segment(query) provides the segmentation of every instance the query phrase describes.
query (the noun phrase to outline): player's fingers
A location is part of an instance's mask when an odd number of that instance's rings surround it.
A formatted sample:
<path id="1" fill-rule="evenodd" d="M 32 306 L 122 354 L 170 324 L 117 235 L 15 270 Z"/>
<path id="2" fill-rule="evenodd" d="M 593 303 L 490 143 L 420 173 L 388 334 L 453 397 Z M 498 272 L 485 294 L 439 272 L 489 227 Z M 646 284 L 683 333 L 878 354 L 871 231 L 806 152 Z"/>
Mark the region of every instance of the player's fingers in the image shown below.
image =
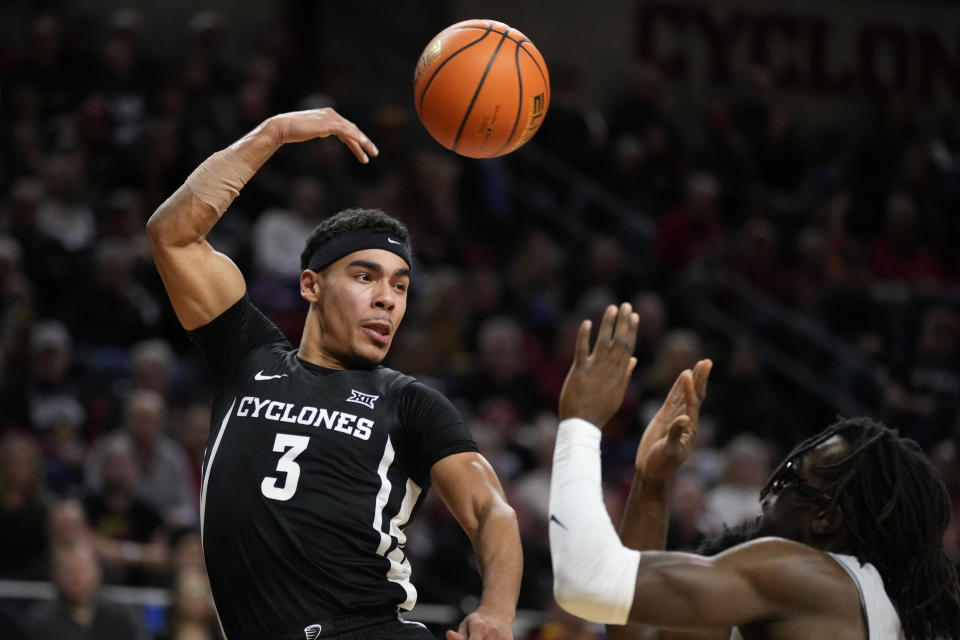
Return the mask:
<path id="1" fill-rule="evenodd" d="M 576 344 L 574 352 L 574 364 L 583 363 L 589 357 L 590 347 L 590 337 L 592 325 L 592 321 L 588 320 L 583 320 L 579 328 L 576 339 Z"/>
<path id="2" fill-rule="evenodd" d="M 609 304 L 606 308 L 602 317 L 596 344 L 597 349 L 602 348 L 608 349 L 612 347 L 615 324 L 618 316 L 618 307 Z"/>
<path id="3" fill-rule="evenodd" d="M 466 640 L 467 636 L 464 634 L 457 631 L 451 630 L 447 630 L 445 633 L 446 640 Z"/>
<path id="4" fill-rule="evenodd" d="M 626 355 L 632 355 L 635 347 L 636 335 L 639 323 L 639 315 L 632 311 L 632 306 L 628 303 L 622 303 L 619 308 L 616 323 L 614 330 L 614 344 Z"/>
<path id="5" fill-rule="evenodd" d="M 689 370 L 684 370 L 676 379 L 673 384 L 664 401 L 664 406 L 673 406 L 677 407 L 682 405 L 685 401 L 685 391 L 684 378 L 689 372 Z"/>
<path id="6" fill-rule="evenodd" d="M 712 360 L 708 359 L 703 359 L 698 362 L 694 369 L 694 387 L 697 398 L 701 401 L 704 399 L 706 392 L 708 379 L 713 365 Z"/>
<path id="7" fill-rule="evenodd" d="M 670 425 L 668 435 L 668 439 L 673 442 L 678 443 L 688 431 L 691 424 L 691 420 L 690 417 L 684 414 L 676 417 Z"/>
<path id="8" fill-rule="evenodd" d="M 361 132 L 354 124 L 340 117 L 337 121 L 332 122 L 327 125 L 327 132 L 319 134 L 320 136 L 332 134 L 336 136 L 340 141 L 348 147 L 361 163 L 367 164 L 371 156 L 376 156 L 378 151 L 366 135 Z"/>
<path id="9" fill-rule="evenodd" d="M 367 152 L 370 157 L 376 157 L 379 155 L 379 151 L 376 145 L 364 134 L 360 140 L 361 144 Z"/>
<path id="10" fill-rule="evenodd" d="M 683 401 L 686 406 L 686 410 L 694 417 L 698 416 L 699 407 L 701 400 L 697 393 L 695 388 L 696 382 L 694 374 L 688 370 L 682 374 L 682 385 Z"/>
<path id="11" fill-rule="evenodd" d="M 375 157 L 379 155 L 379 151 L 376 146 L 362 130 L 355 124 L 349 120 L 345 120 L 346 128 L 345 133 L 356 140 L 364 150 L 370 157 Z"/>
<path id="12" fill-rule="evenodd" d="M 369 157 L 360 144 L 355 139 L 338 136 L 343 143 L 348 147 L 361 163 L 365 164 L 369 162 Z"/>

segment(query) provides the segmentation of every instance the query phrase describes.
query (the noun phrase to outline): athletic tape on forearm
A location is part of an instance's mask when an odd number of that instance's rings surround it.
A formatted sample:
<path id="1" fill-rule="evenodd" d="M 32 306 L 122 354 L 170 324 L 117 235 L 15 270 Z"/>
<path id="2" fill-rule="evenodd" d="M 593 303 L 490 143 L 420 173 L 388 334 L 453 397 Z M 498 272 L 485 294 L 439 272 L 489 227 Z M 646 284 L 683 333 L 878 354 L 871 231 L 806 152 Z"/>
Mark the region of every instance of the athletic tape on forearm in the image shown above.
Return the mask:
<path id="1" fill-rule="evenodd" d="M 554 596 L 561 607 L 579 617 L 598 623 L 626 624 L 632 604 L 641 552 L 623 547 L 603 502 L 600 457 L 600 430 L 584 420 L 574 418 L 562 421 L 559 425 L 554 453 L 550 493 L 550 515 L 549 538 L 554 577 Z"/>
<path id="2" fill-rule="evenodd" d="M 213 207 L 219 216 L 223 214 L 255 172 L 242 160 L 234 149 L 226 148 L 211 155 L 194 170 L 185 181 L 186 186 L 197 198 Z"/>

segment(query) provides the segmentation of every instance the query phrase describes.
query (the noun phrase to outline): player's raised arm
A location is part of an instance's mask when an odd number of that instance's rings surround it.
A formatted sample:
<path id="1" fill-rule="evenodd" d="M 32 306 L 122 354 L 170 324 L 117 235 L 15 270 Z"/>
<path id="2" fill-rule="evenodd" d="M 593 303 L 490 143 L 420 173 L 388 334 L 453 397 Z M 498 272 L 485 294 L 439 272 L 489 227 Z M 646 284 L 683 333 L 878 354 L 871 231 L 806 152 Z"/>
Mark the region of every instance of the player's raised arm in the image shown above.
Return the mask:
<path id="1" fill-rule="evenodd" d="M 578 617 L 610 625 L 631 624 L 673 630 L 726 630 L 745 623 L 791 619 L 804 615 L 826 628 L 835 628 L 858 603 L 856 591 L 843 569 L 827 554 L 795 541 L 766 537 L 710 558 L 684 553 L 633 550 L 623 544 L 603 503 L 600 467 L 600 430 L 620 406 L 626 383 L 636 362 L 632 355 L 638 319 L 627 304 L 606 309 L 595 343 L 591 349 L 588 322 L 581 326 L 573 363 L 561 393 L 558 431 L 551 474 L 549 538 L 554 574 L 554 596 L 562 608 Z M 667 473 L 686 453 L 680 432 L 671 443 L 668 431 L 661 447 L 641 447 L 639 461 L 644 473 Z M 839 526 L 842 519 L 837 509 L 810 509 L 820 531 Z M 691 394 L 690 409 L 700 408 L 691 372 L 684 373 L 680 380 Z M 678 414 L 661 426 L 690 426 L 690 413 L 681 421 Z M 797 604 L 796 592 L 806 593 L 802 608 Z M 847 616 L 848 626 L 860 624 L 859 618 Z"/>
<path id="2" fill-rule="evenodd" d="M 281 114 L 270 118 L 227 148 L 209 156 L 153 214 L 146 225 L 157 267 L 178 318 L 185 329 L 191 330 L 210 322 L 243 296 L 245 289 L 244 277 L 229 257 L 214 250 L 206 240 L 206 236 L 255 172 L 285 143 L 298 142 L 335 135 L 364 163 L 378 154 L 377 147 L 352 123 L 329 108 Z"/>
<path id="3" fill-rule="evenodd" d="M 642 550 L 665 550 L 669 519 L 669 497 L 674 476 L 679 467 L 689 458 L 697 434 L 700 407 L 704 398 L 712 361 L 700 360 L 692 371 L 687 370 L 680 374 L 664 400 L 660 409 L 645 429 L 636 454 L 634 478 L 621 521 L 619 532 L 622 543 L 629 549 Z M 689 632 L 660 630 L 642 625 L 607 625 L 608 640 L 726 640 L 729 636 L 729 630 Z"/>

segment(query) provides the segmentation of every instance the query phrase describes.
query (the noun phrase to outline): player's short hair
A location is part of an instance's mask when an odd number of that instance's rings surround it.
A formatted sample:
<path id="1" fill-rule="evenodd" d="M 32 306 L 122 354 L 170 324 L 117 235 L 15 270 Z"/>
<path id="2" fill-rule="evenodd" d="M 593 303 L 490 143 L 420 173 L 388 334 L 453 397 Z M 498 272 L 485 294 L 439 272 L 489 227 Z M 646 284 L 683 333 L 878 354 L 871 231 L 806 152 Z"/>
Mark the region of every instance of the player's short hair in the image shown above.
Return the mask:
<path id="1" fill-rule="evenodd" d="M 320 246 L 331 239 L 347 233 L 363 230 L 386 233 L 402 243 L 411 255 L 412 249 L 409 232 L 403 223 L 379 209 L 350 208 L 341 211 L 324 220 L 313 230 L 308 238 L 300 259 L 301 270 L 308 269 L 311 258 Z"/>

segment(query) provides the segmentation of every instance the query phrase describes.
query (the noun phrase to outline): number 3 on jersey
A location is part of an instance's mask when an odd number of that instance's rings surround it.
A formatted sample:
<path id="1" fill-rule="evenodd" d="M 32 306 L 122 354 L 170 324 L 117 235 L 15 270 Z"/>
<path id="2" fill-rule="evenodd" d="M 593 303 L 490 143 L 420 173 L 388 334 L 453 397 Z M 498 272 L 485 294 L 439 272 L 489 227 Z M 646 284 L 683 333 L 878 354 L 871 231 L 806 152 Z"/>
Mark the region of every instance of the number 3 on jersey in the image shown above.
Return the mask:
<path id="1" fill-rule="evenodd" d="M 296 491 L 300 474 L 300 466 L 294 461 L 306 448 L 309 442 L 309 437 L 281 433 L 277 433 L 273 447 L 273 452 L 284 452 L 278 461 L 276 470 L 285 474 L 282 486 L 277 486 L 278 478 L 271 476 L 264 477 L 261 484 L 261 490 L 264 496 L 273 500 L 286 501 L 293 497 Z"/>

